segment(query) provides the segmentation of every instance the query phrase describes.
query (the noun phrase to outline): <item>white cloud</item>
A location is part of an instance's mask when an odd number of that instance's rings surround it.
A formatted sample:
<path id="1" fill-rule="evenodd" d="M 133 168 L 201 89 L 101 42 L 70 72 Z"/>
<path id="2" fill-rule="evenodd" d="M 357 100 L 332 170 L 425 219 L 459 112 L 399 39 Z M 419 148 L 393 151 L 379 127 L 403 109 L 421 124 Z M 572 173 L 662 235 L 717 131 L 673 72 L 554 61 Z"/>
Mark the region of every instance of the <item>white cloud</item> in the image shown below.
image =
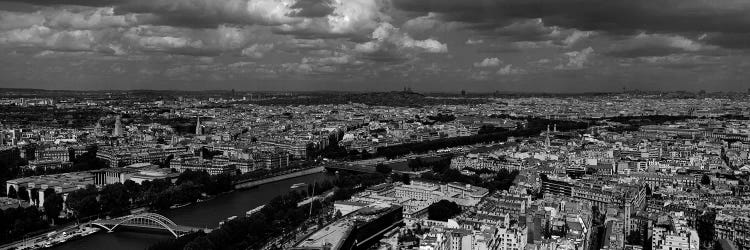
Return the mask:
<path id="1" fill-rule="evenodd" d="M 420 40 L 416 40 L 410 39 L 404 41 L 405 47 L 409 48 L 416 47 L 421 48 L 431 53 L 443 53 L 447 52 L 447 45 L 439 42 L 439 41 L 432 39 Z"/>
<path id="2" fill-rule="evenodd" d="M 96 42 L 95 34 L 89 30 L 67 30 L 57 31 L 44 26 L 34 25 L 32 27 L 21 29 L 17 29 L 0 32 L 0 44 L 7 44 L 23 46 L 35 46 L 47 49 L 60 50 L 95 50 Z"/>
<path id="3" fill-rule="evenodd" d="M 334 7 L 333 13 L 326 17 L 328 26 L 330 27 L 330 32 L 336 34 L 356 34 L 374 29 L 378 26 L 378 21 L 388 21 L 389 17 L 381 12 L 383 1 L 377 0 L 335 0 L 332 4 Z"/>
<path id="4" fill-rule="evenodd" d="M 551 60 L 546 58 L 542 58 L 535 62 L 537 64 L 545 64 L 551 62 Z"/>
<path id="5" fill-rule="evenodd" d="M 256 65 L 256 63 L 254 62 L 250 62 L 240 61 L 238 62 L 232 63 L 228 65 L 226 65 L 230 68 L 247 68 L 245 67 Z"/>
<path id="6" fill-rule="evenodd" d="M 263 58 L 265 54 L 274 48 L 274 44 L 253 44 L 253 45 L 242 50 L 241 53 L 242 55 L 257 59 Z"/>
<path id="7" fill-rule="evenodd" d="M 289 24 L 298 22 L 302 19 L 291 15 L 296 11 L 291 8 L 295 3 L 295 0 L 254 0 L 250 1 L 244 0 L 182 0 L 178 1 L 172 0 L 134 0 L 123 7 L 127 10 L 140 13 L 153 13 L 156 15 L 189 17 L 217 23 L 232 23 L 251 24 L 276 25 Z"/>
<path id="8" fill-rule="evenodd" d="M 590 47 L 585 48 L 579 51 L 575 51 L 564 53 L 567 58 L 567 64 L 562 64 L 557 66 L 556 69 L 580 69 L 584 68 L 590 57 L 594 53 L 594 49 Z"/>
<path id="9" fill-rule="evenodd" d="M 587 38 L 594 34 L 593 32 L 589 31 L 584 31 L 574 30 L 571 34 L 566 37 L 562 42 L 564 45 L 569 47 L 575 44 L 579 41 L 583 39 Z"/>
<path id="10" fill-rule="evenodd" d="M 426 15 L 414 18 L 407 21 L 400 28 L 408 33 L 408 34 L 420 37 L 429 36 L 433 36 L 439 34 L 452 35 L 452 31 L 463 29 L 465 25 L 459 22 L 445 21 L 441 15 L 434 12 L 431 12 Z"/>
<path id="11" fill-rule="evenodd" d="M 475 45 L 484 43 L 484 40 L 480 39 L 474 40 L 472 39 L 468 39 L 466 42 L 467 45 Z"/>
<path id="12" fill-rule="evenodd" d="M 364 53 L 372 53 L 381 50 L 388 49 L 394 46 L 397 50 L 410 49 L 414 49 L 431 53 L 444 53 L 448 50 L 447 45 L 433 39 L 417 40 L 413 39 L 407 34 L 400 32 L 400 30 L 389 23 L 381 23 L 381 25 L 373 31 L 371 36 L 373 40 L 362 44 L 358 44 L 354 47 L 356 51 Z"/>
<path id="13" fill-rule="evenodd" d="M 474 63 L 474 67 L 497 67 L 500 65 L 501 61 L 497 58 L 486 58 L 480 62 Z"/>
<path id="14" fill-rule="evenodd" d="M 225 49 L 236 49 L 244 46 L 249 38 L 247 34 L 245 34 L 243 29 L 236 27 L 222 25 L 214 30 L 210 30 L 214 33 L 208 33 L 202 38 L 207 44 L 211 44 L 215 47 Z"/>
<path id="15" fill-rule="evenodd" d="M 94 35 L 92 31 L 88 30 L 74 30 L 70 31 L 65 31 L 57 32 L 51 35 L 46 41 L 48 47 L 56 48 L 60 49 L 79 50 L 90 50 L 96 45 Z"/>
<path id="16" fill-rule="evenodd" d="M 136 14 L 127 14 L 121 15 L 115 14 L 113 7 L 104 7 L 100 8 L 77 8 L 72 10 L 64 8 L 55 9 L 51 8 L 44 9 L 34 12 L 25 13 L 19 12 L 0 11 L 0 30 L 18 29 L 27 28 L 37 25 L 42 25 L 54 29 L 80 30 L 110 28 L 111 27 L 130 27 L 138 24 L 138 19 Z"/>
<path id="17" fill-rule="evenodd" d="M 513 44 L 516 48 L 523 49 L 529 49 L 546 48 L 555 47 L 555 46 L 551 40 L 547 40 L 545 41 L 523 41 L 513 42 Z"/>
<path id="18" fill-rule="evenodd" d="M 521 74 L 525 73 L 525 71 L 521 69 L 515 68 L 511 65 L 513 64 L 509 64 L 504 67 L 499 69 L 496 73 L 500 75 L 512 75 Z"/>
<path id="19" fill-rule="evenodd" d="M 383 22 L 389 22 L 392 18 L 383 12 L 389 4 L 387 0 L 331 0 L 328 5 L 332 8 L 332 12 L 324 17 L 312 18 L 298 18 L 293 22 L 285 23 L 275 27 L 277 30 L 294 35 L 297 34 L 307 37 L 351 37 L 359 39 L 365 38 Z"/>
<path id="20" fill-rule="evenodd" d="M 441 23 L 441 21 L 437 19 L 437 14 L 432 12 L 425 16 L 420 16 L 409 20 L 405 22 L 402 26 L 403 29 L 410 31 L 419 32 L 423 32 L 437 28 Z"/>
<path id="21" fill-rule="evenodd" d="M 686 54 L 673 54 L 665 56 L 658 56 L 642 57 L 630 59 L 625 59 L 624 62 L 636 62 L 652 64 L 656 64 L 667 65 L 671 64 L 694 65 L 705 65 L 716 64 L 719 60 L 715 57 L 702 55 Z"/>
<path id="22" fill-rule="evenodd" d="M 44 15 L 46 20 L 45 25 L 50 27 L 54 27 L 76 29 L 97 29 L 109 27 L 127 27 L 132 26 L 138 22 L 135 14 L 115 15 L 113 7 L 105 7 L 103 8 L 99 8 L 77 12 L 73 12 L 65 9 L 46 11 Z"/>
<path id="23" fill-rule="evenodd" d="M 23 15 L 9 12 L 0 12 L 0 19 L 4 20 L 18 16 L 20 21 L 0 23 L 0 44 L 14 46 L 37 47 L 42 49 L 59 50 L 92 51 L 117 55 L 124 55 L 139 51 L 163 51 L 168 52 L 179 50 L 183 53 L 199 52 L 203 53 L 210 52 L 214 53 L 232 50 L 239 50 L 252 41 L 268 39 L 270 32 L 267 27 L 265 32 L 254 26 L 244 27 L 237 27 L 226 25 L 221 25 L 213 29 L 201 29 L 181 28 L 169 26 L 137 25 L 135 20 L 127 15 L 114 15 L 113 8 L 103 8 L 70 10 L 65 9 L 40 11 Z M 42 24 L 36 24 L 40 19 Z"/>
<path id="24" fill-rule="evenodd" d="M 10 30 L 15 29 L 28 28 L 35 25 L 42 25 L 46 19 L 38 12 L 34 13 L 20 13 L 5 11 L 0 11 L 0 30 Z"/>
<path id="25" fill-rule="evenodd" d="M 626 42 L 626 46 L 636 47 L 655 46 L 664 46 L 681 49 L 687 51 L 696 51 L 700 50 L 705 47 L 701 44 L 685 37 L 677 35 L 651 34 L 641 33 Z"/>
<path id="26" fill-rule="evenodd" d="M 303 74 L 307 74 L 312 73 L 313 69 L 311 65 L 306 63 L 284 63 L 280 65 L 283 71 L 284 71 Z"/>
<path id="27" fill-rule="evenodd" d="M 163 36 L 140 36 L 138 37 L 134 37 L 135 43 L 140 47 L 149 50 L 154 50 L 161 51 L 173 49 L 181 49 L 185 48 L 200 49 L 203 45 L 202 41 L 197 40 L 193 40 L 185 37 Z"/>
<path id="28" fill-rule="evenodd" d="M 202 54 L 217 54 L 229 51 L 235 51 L 246 56 L 255 57 L 262 57 L 264 53 L 271 49 L 270 45 L 266 45 L 266 43 L 258 43 L 258 41 L 267 40 L 266 34 L 260 33 L 254 27 L 246 27 L 242 28 L 222 25 L 214 29 L 201 29 L 179 28 L 164 26 L 156 26 L 142 25 L 127 30 L 118 41 L 137 50 L 175 52 L 191 54 L 191 53 Z M 257 44 L 253 47 L 251 44 Z"/>
<path id="29" fill-rule="evenodd" d="M 341 53 L 337 53 L 335 56 L 325 57 L 320 58 L 308 57 L 303 58 L 301 62 L 304 63 L 311 63 L 321 65 L 341 65 L 346 64 L 355 63 L 354 57 L 350 55 Z"/>
<path id="30" fill-rule="evenodd" d="M 697 40 L 693 40 L 680 35 L 652 34 L 641 33 L 625 40 L 618 41 L 608 49 L 608 54 L 620 57 L 638 57 L 665 56 L 671 54 L 696 52 L 701 51 L 716 49 L 717 46 L 707 45 Z"/>
<path id="31" fill-rule="evenodd" d="M 0 33 L 0 43 L 15 43 L 27 45 L 38 44 L 43 44 L 47 36 L 54 32 L 47 27 L 39 25 L 33 25 L 32 27 L 21 29 L 16 29 L 5 31 Z"/>

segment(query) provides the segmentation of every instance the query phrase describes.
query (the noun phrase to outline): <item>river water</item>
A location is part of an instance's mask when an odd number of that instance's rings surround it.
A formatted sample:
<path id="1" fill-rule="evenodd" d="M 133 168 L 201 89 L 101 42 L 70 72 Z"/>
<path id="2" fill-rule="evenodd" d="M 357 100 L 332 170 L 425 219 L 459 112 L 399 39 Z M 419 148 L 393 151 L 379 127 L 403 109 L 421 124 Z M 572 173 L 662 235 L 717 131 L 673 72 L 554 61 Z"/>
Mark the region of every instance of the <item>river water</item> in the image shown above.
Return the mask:
<path id="1" fill-rule="evenodd" d="M 251 189 L 236 191 L 232 193 L 220 196 L 212 200 L 193 204 L 183 207 L 162 212 L 160 213 L 169 218 L 177 224 L 198 227 L 213 228 L 217 227 L 220 221 L 232 216 L 244 216 L 246 211 L 250 210 L 266 203 L 276 196 L 289 192 L 291 185 L 304 182 L 310 184 L 316 181 L 332 178 L 330 174 L 324 173 L 318 173 L 310 175 L 303 176 L 266 184 Z M 159 241 L 172 238 L 169 234 L 159 234 L 119 231 L 112 233 L 100 232 L 99 233 L 54 247 L 55 250 L 98 250 L 102 249 L 109 250 L 120 250 L 143 249 Z"/>

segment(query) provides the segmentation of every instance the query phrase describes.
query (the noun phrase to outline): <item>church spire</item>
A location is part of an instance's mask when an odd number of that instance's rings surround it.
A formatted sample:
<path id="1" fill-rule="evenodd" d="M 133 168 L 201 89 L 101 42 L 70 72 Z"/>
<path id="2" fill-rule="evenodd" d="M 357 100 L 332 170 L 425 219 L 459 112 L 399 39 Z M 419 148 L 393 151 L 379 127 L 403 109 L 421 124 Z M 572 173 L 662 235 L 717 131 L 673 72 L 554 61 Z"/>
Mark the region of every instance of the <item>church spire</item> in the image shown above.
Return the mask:
<path id="1" fill-rule="evenodd" d="M 122 126 L 121 117 L 119 114 L 116 118 L 115 123 L 114 131 L 112 136 L 119 137 L 123 136 L 123 130 Z"/>

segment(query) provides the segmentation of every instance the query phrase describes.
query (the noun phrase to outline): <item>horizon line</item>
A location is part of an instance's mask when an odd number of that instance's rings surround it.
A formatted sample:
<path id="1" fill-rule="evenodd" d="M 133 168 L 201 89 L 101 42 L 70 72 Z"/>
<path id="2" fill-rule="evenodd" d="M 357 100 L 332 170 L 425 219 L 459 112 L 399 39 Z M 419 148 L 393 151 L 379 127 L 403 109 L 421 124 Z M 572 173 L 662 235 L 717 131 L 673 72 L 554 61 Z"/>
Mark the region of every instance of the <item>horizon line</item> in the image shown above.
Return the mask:
<path id="1" fill-rule="evenodd" d="M 649 90 L 631 89 L 615 91 L 595 91 L 573 92 L 545 92 L 523 91 L 471 91 L 462 89 L 458 89 L 454 91 L 432 91 L 396 90 L 331 90 L 327 89 L 313 90 L 247 90 L 230 88 L 224 89 L 188 90 L 180 89 L 92 89 L 88 90 L 66 89 L 21 88 L 4 88 L 0 87 L 0 91 L 35 92 L 33 91 L 46 92 L 136 92 L 140 91 L 149 92 L 192 92 L 196 93 L 203 92 L 226 92 L 267 93 L 381 93 L 404 92 L 434 94 L 442 94 L 461 95 L 464 90 L 467 95 L 486 94 L 526 94 L 549 95 L 571 95 L 594 94 L 615 94 L 638 93 L 651 94 L 662 93 L 686 93 L 699 94 L 704 91 L 674 90 Z M 746 92 L 740 91 L 705 91 L 705 94 L 715 94 L 750 93 L 750 89 Z"/>

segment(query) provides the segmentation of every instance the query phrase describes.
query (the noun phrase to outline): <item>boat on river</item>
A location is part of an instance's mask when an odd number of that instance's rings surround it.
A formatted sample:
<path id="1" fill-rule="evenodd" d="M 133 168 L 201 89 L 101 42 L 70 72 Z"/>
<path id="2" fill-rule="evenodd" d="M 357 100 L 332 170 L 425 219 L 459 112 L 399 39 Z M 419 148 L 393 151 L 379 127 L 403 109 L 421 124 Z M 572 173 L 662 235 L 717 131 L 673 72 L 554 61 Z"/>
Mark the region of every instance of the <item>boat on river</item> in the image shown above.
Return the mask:
<path id="1" fill-rule="evenodd" d="M 253 209 L 246 212 L 246 217 L 249 217 L 254 214 L 262 210 L 265 206 L 266 205 L 263 205 L 259 206 Z"/>

